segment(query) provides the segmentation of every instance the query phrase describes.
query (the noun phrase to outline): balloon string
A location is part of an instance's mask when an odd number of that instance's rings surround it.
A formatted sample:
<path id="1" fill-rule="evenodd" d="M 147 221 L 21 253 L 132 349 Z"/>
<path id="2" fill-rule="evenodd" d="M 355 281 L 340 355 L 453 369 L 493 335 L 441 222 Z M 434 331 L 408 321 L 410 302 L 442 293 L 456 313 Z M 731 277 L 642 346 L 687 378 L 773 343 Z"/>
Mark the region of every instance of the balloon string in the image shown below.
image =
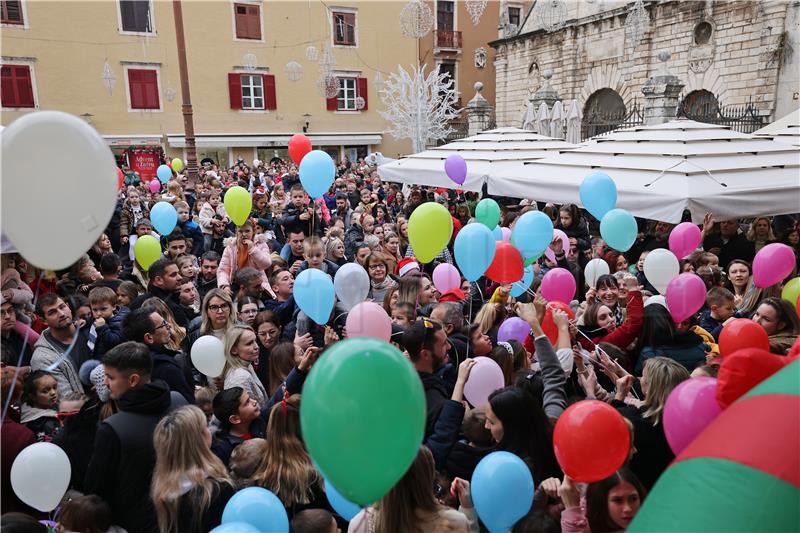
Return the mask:
<path id="1" fill-rule="evenodd" d="M 605 354 L 612 363 L 618 368 L 622 370 L 627 373 L 627 371 L 618 364 L 611 356 L 584 333 L 580 329 L 576 328 L 576 331 L 581 335 L 593 345 L 595 351 L 601 354 Z M 602 364 L 599 360 L 593 360 L 593 363 L 595 363 L 602 369 L 606 370 L 608 368 Z M 631 392 L 638 401 L 639 399 L 638 395 L 632 387 Z"/>

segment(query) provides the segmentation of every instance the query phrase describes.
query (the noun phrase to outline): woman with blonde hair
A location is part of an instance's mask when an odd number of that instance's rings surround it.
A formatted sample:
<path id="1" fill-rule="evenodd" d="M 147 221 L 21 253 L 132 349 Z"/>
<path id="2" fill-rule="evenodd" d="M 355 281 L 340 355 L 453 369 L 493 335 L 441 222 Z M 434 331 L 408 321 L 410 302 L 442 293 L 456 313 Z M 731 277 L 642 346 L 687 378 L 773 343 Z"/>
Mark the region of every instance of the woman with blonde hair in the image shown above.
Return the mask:
<path id="1" fill-rule="evenodd" d="M 333 262 L 338 266 L 344 265 L 347 261 L 345 257 L 345 250 L 343 241 L 337 237 L 329 237 L 325 244 L 325 258 Z"/>
<path id="2" fill-rule="evenodd" d="M 161 533 L 206 533 L 220 524 L 225 506 L 235 491 L 231 480 L 221 460 L 214 455 L 210 448 L 212 439 L 204 413 L 196 406 L 188 405 L 168 413 L 156 426 L 153 438 L 156 456 L 150 491 Z"/>
<path id="3" fill-rule="evenodd" d="M 407 303 L 413 305 L 416 310 L 419 310 L 427 305 L 436 303 L 435 292 L 435 288 L 430 279 L 426 275 L 420 274 L 409 274 L 400 278 L 399 282 L 398 303 Z"/>
<path id="4" fill-rule="evenodd" d="M 152 307 L 158 312 L 170 326 L 170 342 L 165 346 L 171 350 L 181 351 L 183 347 L 183 343 L 187 336 L 186 329 L 178 325 L 175 320 L 174 316 L 169 308 L 162 299 L 155 297 L 146 299 L 142 304 L 142 307 Z"/>
<path id="5" fill-rule="evenodd" d="M 225 336 L 225 363 L 222 374 L 225 389 L 240 387 L 249 393 L 250 397 L 258 402 L 260 408 L 264 408 L 270 399 L 253 366 L 253 362 L 258 361 L 259 355 L 259 348 L 254 330 L 249 326 L 241 324 L 236 324 L 229 329 Z"/>
<path id="6" fill-rule="evenodd" d="M 756 253 L 757 252 L 766 245 L 776 241 L 776 237 L 774 233 L 770 219 L 762 216 L 763 217 L 756 217 L 752 222 L 746 236 L 748 240 L 754 243 Z"/>
<path id="7" fill-rule="evenodd" d="M 238 315 L 232 299 L 228 292 L 219 288 L 215 288 L 208 291 L 203 299 L 201 307 L 201 319 L 199 324 L 193 322 L 189 330 L 189 349 L 197 338 L 204 335 L 213 335 L 219 339 L 223 340 L 228 329 L 236 323 Z"/>

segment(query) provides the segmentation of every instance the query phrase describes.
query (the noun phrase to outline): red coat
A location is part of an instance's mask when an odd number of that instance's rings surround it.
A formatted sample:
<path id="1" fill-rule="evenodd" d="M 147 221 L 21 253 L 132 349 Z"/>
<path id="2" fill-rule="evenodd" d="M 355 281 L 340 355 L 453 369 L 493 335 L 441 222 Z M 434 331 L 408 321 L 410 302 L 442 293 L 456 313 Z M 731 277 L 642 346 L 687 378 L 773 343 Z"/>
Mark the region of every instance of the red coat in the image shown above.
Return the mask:
<path id="1" fill-rule="evenodd" d="M 595 345 L 601 342 L 606 342 L 614 345 L 624 350 L 632 343 L 636 340 L 642 328 L 644 308 L 641 291 L 629 291 L 627 298 L 627 315 L 625 320 L 622 324 L 607 335 L 592 339 Z M 590 341 L 584 337 L 579 335 L 579 342 L 586 349 L 591 351 L 595 348 Z"/>

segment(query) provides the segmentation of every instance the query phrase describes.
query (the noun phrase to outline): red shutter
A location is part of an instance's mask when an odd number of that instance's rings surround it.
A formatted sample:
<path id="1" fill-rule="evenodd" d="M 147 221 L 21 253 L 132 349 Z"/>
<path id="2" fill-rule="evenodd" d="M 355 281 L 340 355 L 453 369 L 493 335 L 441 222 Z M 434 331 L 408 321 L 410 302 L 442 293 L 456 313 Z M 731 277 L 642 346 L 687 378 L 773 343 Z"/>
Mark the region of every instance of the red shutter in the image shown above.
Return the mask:
<path id="1" fill-rule="evenodd" d="M 261 40 L 260 8 L 257 4 L 252 6 L 248 6 L 247 11 L 248 24 L 249 28 L 248 35 L 249 33 L 249 38 L 254 39 Z"/>
<path id="2" fill-rule="evenodd" d="M 13 67 L 4 65 L 2 68 L 0 79 L 1 79 L 0 93 L 2 101 L 2 107 L 10 108 L 11 107 L 17 107 L 15 93 L 15 84 L 13 74 Z"/>
<path id="3" fill-rule="evenodd" d="M 277 109 L 276 96 L 275 76 L 267 74 L 268 75 L 262 75 L 262 81 L 264 93 L 265 110 L 273 110 Z"/>
<path id="4" fill-rule="evenodd" d="M 128 69 L 128 77 L 131 109 L 141 109 L 145 107 L 145 104 L 143 90 L 141 82 L 140 70 Z"/>
<path id="5" fill-rule="evenodd" d="M 240 39 L 261 39 L 260 6 L 256 5 L 238 4 L 234 4 L 236 32 L 236 37 Z"/>
<path id="6" fill-rule="evenodd" d="M 34 99 L 30 72 L 30 68 L 27 66 L 16 66 L 14 67 L 16 82 L 16 86 L 18 98 L 17 103 L 17 107 L 34 107 Z"/>
<path id="7" fill-rule="evenodd" d="M 326 99 L 326 109 L 330 111 L 336 111 L 338 108 L 338 93 L 335 97 Z"/>
<path id="8" fill-rule="evenodd" d="M 228 77 L 230 104 L 231 109 L 242 109 L 242 100 L 241 79 L 239 74 L 229 72 Z"/>
<path id="9" fill-rule="evenodd" d="M 235 15 L 236 35 L 237 38 L 248 38 L 247 7 L 239 4 L 234 4 Z"/>
<path id="10" fill-rule="evenodd" d="M 150 69 L 128 69 L 128 76 L 129 86 L 131 109 L 159 109 L 160 105 L 160 100 L 158 92 L 158 88 L 157 71 Z"/>
<path id="11" fill-rule="evenodd" d="M 368 110 L 368 82 L 367 78 L 357 78 L 357 96 L 364 98 L 364 106 L 362 112 Z"/>

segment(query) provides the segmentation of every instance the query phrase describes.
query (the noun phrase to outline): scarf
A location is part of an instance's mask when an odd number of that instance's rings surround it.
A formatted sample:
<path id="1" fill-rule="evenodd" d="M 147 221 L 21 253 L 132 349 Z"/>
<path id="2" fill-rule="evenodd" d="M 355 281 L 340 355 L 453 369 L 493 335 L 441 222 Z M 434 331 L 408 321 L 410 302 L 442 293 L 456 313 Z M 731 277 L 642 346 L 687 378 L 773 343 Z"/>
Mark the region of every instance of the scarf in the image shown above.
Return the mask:
<path id="1" fill-rule="evenodd" d="M 394 286 L 395 282 L 391 277 L 387 275 L 385 279 L 382 282 L 376 283 L 370 280 L 372 290 L 382 291 L 390 287 Z"/>

